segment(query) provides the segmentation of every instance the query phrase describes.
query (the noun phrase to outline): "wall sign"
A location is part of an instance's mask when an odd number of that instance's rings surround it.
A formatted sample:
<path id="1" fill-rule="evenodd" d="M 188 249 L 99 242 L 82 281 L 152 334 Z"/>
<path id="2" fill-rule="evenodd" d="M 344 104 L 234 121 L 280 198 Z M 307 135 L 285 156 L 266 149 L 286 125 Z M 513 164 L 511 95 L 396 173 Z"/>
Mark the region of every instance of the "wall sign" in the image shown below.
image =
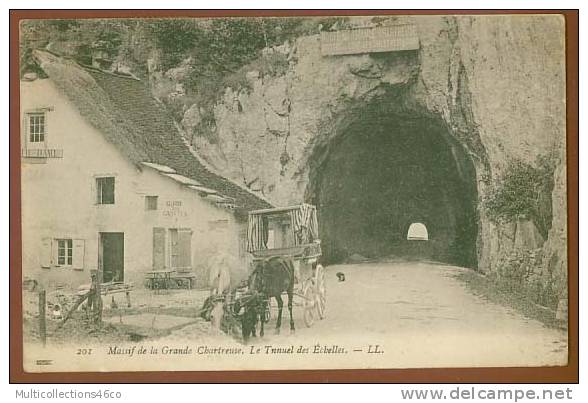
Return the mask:
<path id="1" fill-rule="evenodd" d="M 164 217 L 187 217 L 188 213 L 183 209 L 181 200 L 168 200 L 165 204 L 163 210 L 162 208 L 162 213 Z"/>

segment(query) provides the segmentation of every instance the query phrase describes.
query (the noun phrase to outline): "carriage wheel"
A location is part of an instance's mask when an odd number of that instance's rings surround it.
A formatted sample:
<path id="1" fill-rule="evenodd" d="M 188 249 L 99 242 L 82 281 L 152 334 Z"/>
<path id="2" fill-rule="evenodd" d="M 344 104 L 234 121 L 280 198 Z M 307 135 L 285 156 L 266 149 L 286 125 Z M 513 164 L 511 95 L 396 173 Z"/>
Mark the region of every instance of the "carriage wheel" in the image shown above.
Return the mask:
<path id="1" fill-rule="evenodd" d="M 264 305 L 263 319 L 265 323 L 268 323 L 271 319 L 271 299 L 268 299 L 266 303 Z"/>
<path id="2" fill-rule="evenodd" d="M 322 265 L 318 264 L 316 267 L 315 280 L 315 286 L 316 290 L 315 295 L 316 301 L 316 305 L 318 316 L 321 320 L 325 318 L 326 314 L 326 291 L 325 274 L 324 269 Z"/>
<path id="3" fill-rule="evenodd" d="M 311 327 L 314 323 L 315 307 L 315 294 L 314 287 L 311 280 L 304 283 L 302 295 L 304 299 L 303 306 L 303 312 L 304 322 L 307 327 Z"/>

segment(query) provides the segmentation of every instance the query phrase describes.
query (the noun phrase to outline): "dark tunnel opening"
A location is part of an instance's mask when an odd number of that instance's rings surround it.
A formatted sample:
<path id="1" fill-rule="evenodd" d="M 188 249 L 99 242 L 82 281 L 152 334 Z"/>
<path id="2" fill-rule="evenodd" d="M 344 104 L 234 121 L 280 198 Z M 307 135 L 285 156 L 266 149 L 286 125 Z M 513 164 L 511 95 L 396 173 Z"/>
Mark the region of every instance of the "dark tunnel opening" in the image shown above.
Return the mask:
<path id="1" fill-rule="evenodd" d="M 463 148 L 440 122 L 428 117 L 412 117 L 392 115 L 376 117 L 364 116 L 348 126 L 344 133 L 332 140 L 311 180 L 313 203 L 317 205 L 325 263 L 338 263 L 346 261 L 351 255 L 358 254 L 367 258 L 401 257 L 415 259 L 428 259 L 468 267 L 477 267 L 477 197 L 475 169 L 471 160 Z M 413 223 L 423 224 L 428 236 L 409 239 L 408 232 Z"/>

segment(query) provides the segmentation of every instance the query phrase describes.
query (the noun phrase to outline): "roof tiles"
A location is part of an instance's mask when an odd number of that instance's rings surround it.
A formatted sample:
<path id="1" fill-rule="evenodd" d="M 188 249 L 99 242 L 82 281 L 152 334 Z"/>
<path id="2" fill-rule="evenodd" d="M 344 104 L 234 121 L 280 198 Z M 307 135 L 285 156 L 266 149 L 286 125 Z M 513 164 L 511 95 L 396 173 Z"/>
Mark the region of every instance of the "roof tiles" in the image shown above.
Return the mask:
<path id="1" fill-rule="evenodd" d="M 162 166 L 174 170 L 178 175 L 168 173 L 168 176 L 179 176 L 189 178 L 186 184 L 202 186 L 216 191 L 221 195 L 233 199 L 237 209 L 248 210 L 272 207 L 268 202 L 233 182 L 211 171 L 200 162 L 185 143 L 173 119 L 162 103 L 154 98 L 144 83 L 136 79 L 81 66 L 74 62 L 43 51 L 34 51 L 41 67 L 79 110 L 81 114 L 123 152 L 131 161 L 140 166 L 142 164 L 158 170 Z"/>

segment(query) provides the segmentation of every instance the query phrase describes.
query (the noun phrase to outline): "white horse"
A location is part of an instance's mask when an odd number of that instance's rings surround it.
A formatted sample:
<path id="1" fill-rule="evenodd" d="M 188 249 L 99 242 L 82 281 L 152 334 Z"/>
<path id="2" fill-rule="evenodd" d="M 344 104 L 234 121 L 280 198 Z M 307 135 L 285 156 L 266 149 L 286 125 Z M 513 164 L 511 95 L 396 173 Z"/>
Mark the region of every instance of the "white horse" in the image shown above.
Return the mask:
<path id="1" fill-rule="evenodd" d="M 210 295 L 218 295 L 229 289 L 231 280 L 230 275 L 234 260 L 231 256 L 225 253 L 219 252 L 210 258 L 208 263 L 209 269 L 209 277 L 208 286 L 210 291 Z"/>
<path id="2" fill-rule="evenodd" d="M 219 251 L 215 251 L 215 254 L 209 259 L 208 264 L 209 273 L 208 286 L 210 293 L 210 297 L 223 294 L 225 291 L 229 290 L 231 281 L 231 268 L 234 262 L 231 256 L 225 253 Z M 212 307 L 210 314 L 211 328 L 211 332 L 214 334 L 219 333 L 224 314 L 224 310 L 223 303 L 217 302 Z"/>

